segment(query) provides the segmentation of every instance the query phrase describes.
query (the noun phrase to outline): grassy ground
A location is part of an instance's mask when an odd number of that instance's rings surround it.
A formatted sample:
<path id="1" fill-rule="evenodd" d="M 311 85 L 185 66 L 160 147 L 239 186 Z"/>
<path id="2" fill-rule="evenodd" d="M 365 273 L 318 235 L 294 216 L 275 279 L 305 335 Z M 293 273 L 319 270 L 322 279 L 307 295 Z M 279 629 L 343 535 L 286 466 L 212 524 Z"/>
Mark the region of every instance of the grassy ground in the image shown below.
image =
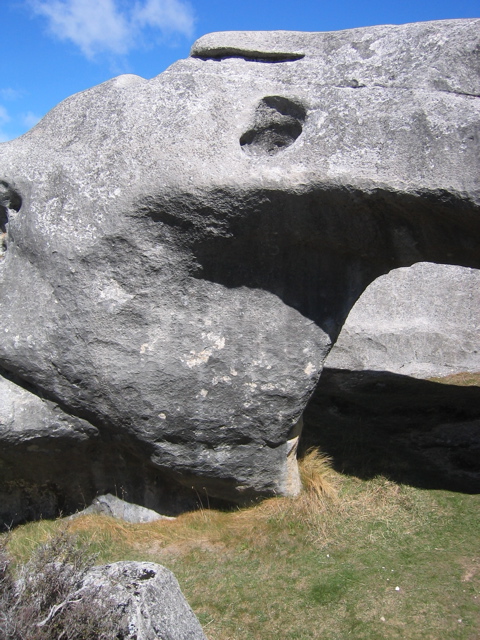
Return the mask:
<path id="1" fill-rule="evenodd" d="M 417 472 L 422 459 L 399 446 L 406 433 L 399 433 L 398 422 L 389 423 L 384 412 L 383 440 L 379 442 L 379 405 L 373 402 L 376 417 L 368 438 L 362 425 L 369 421 L 362 412 L 362 419 L 336 397 L 334 411 L 329 413 L 324 395 L 319 401 L 322 411 L 312 405 L 307 421 L 305 440 L 317 444 L 320 439 L 328 447 L 335 440 L 318 421 L 330 415 L 335 426 L 337 448 L 331 446 L 335 469 L 330 469 L 314 455 L 306 456 L 301 466 L 309 488 L 297 499 L 274 498 L 248 509 L 225 512 L 206 510 L 185 514 L 174 520 L 135 526 L 100 516 L 86 516 L 70 522 L 69 527 L 99 554 L 99 562 L 129 559 L 158 561 L 176 574 L 185 596 L 200 619 L 209 640 L 305 640 L 386 639 L 479 640 L 480 634 L 480 495 L 446 488 L 435 480 L 425 481 L 432 469 L 425 463 L 422 475 Z M 58 522 L 42 522 L 23 525 L 11 533 L 9 548 L 19 561 L 25 559 L 37 543 L 63 525 Z M 472 421 L 476 416 L 463 413 L 458 419 Z M 417 393 L 424 399 L 426 388 L 421 383 Z M 419 428 L 406 419 L 411 431 Z M 356 463 L 367 458 L 368 467 Z M 428 432 L 438 428 L 433 420 Z"/>
<path id="2" fill-rule="evenodd" d="M 480 635 L 480 601 L 479 496 L 401 486 L 380 477 L 364 481 L 332 472 L 328 482 L 338 495 L 321 499 L 309 492 L 296 499 L 272 499 L 250 509 L 230 512 L 202 511 L 181 516 L 175 521 L 133 526 L 100 516 L 83 517 L 69 525 L 100 555 L 99 562 L 123 559 L 152 560 L 168 566 L 176 575 L 187 598 L 202 623 L 209 640 L 338 639 L 478 639 Z M 45 522 L 25 525 L 14 531 L 9 548 L 21 559 L 43 537 L 60 527 L 59 523 Z"/>
<path id="3" fill-rule="evenodd" d="M 462 386 L 480 386 L 480 373 L 474 372 L 461 372 L 454 374 L 438 378 L 432 378 L 431 380 L 442 384 Z"/>

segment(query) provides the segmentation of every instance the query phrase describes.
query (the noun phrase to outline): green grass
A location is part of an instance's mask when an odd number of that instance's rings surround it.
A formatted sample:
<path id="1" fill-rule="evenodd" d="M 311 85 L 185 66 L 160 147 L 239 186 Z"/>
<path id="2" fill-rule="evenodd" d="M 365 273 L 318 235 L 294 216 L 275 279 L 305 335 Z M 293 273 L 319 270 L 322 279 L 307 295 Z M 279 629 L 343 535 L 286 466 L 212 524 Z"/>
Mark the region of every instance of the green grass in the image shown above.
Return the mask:
<path id="1" fill-rule="evenodd" d="M 325 639 L 329 640 L 390 638 L 472 640 L 480 638 L 480 557 L 479 530 L 480 496 L 440 491 L 429 491 L 399 485 L 380 477 L 370 480 L 350 478 L 331 471 L 329 481 L 337 495 L 323 499 L 310 491 L 297 499 L 272 499 L 249 509 L 231 512 L 203 511 L 184 515 L 172 522 L 131 525 L 100 516 L 81 517 L 70 525 L 98 555 L 101 562 L 129 559 L 158 561 L 175 572 L 183 591 L 202 624 L 209 640 Z M 41 522 L 18 527 L 11 535 L 10 549 L 18 559 L 25 559 L 36 544 L 60 527 L 61 523 Z"/>
<path id="2" fill-rule="evenodd" d="M 250 508 L 228 512 L 206 510 L 185 514 L 173 521 L 133 525 L 101 516 L 85 516 L 70 522 L 69 526 L 98 557 L 98 563 L 129 559 L 157 561 L 174 571 L 184 593 L 201 622 L 209 640 L 447 640 L 480 640 L 480 494 L 475 494 L 473 480 L 466 476 L 470 491 L 463 494 L 460 482 L 452 483 L 445 470 L 424 455 L 425 445 L 413 447 L 419 436 L 425 437 L 447 417 L 450 423 L 478 420 L 479 406 L 478 374 L 444 380 L 449 386 L 392 375 L 330 373 L 305 415 L 304 446 L 319 446 L 328 457 L 307 451 L 300 470 L 306 489 L 297 499 L 276 498 Z M 19 527 L 10 534 L 9 549 L 19 561 L 25 561 L 36 546 L 64 524 L 60 522 L 38 522 Z M 335 471 L 329 467 L 328 458 L 332 458 Z"/>

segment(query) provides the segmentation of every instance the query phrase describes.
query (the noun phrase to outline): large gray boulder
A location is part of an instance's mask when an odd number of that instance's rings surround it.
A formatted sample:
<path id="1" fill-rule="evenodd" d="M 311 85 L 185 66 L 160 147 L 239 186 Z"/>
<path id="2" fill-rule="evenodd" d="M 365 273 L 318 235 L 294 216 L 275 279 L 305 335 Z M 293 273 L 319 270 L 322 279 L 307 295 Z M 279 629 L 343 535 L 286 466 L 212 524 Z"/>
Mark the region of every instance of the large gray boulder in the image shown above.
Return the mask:
<path id="1" fill-rule="evenodd" d="M 417 263 L 411 267 L 396 269 L 374 281 L 364 292 L 351 311 L 334 346 L 325 362 L 325 367 L 336 369 L 386 371 L 421 378 L 450 375 L 461 372 L 480 372 L 480 271 L 464 267 L 426 263 Z"/>
<path id="2" fill-rule="evenodd" d="M 1 427 L 0 480 L 0 504 L 19 505 L 23 512 L 5 508 L 3 519 L 22 519 L 40 487 L 51 510 L 84 507 L 99 493 L 123 494 L 127 500 L 168 514 L 167 503 L 215 497 L 242 502 L 259 496 L 296 493 L 299 485 L 295 454 L 303 410 L 317 382 L 326 357 L 355 301 L 372 281 L 393 269 L 424 261 L 480 267 L 480 199 L 478 127 L 480 119 L 479 20 L 457 20 L 324 33 L 222 33 L 205 36 L 193 45 L 191 55 L 150 81 L 127 74 L 65 100 L 25 136 L 0 146 L 0 224 L 5 232 L 0 269 L 0 363 L 9 405 L 42 403 L 40 424 L 27 416 Z M 63 443 L 44 435 L 62 413 Z"/>

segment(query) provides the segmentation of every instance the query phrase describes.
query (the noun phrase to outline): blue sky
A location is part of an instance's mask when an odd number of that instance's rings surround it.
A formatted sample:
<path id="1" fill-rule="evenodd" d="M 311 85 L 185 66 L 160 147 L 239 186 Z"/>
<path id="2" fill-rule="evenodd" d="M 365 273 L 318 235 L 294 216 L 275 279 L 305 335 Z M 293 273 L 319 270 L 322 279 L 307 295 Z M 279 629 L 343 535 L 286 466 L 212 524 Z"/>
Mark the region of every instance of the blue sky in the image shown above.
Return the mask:
<path id="1" fill-rule="evenodd" d="M 67 0 L 0 0 L 0 19 L 2 27 L 0 66 L 0 141 L 11 139 L 25 132 L 61 100 L 76 92 L 86 89 L 121 73 L 133 73 L 149 78 L 158 74 L 177 59 L 186 57 L 194 40 L 205 33 L 226 30 L 264 30 L 279 29 L 313 31 L 327 31 L 379 24 L 395 24 L 438 19 L 480 17 L 480 0 L 355 0 L 275 0 Z"/>

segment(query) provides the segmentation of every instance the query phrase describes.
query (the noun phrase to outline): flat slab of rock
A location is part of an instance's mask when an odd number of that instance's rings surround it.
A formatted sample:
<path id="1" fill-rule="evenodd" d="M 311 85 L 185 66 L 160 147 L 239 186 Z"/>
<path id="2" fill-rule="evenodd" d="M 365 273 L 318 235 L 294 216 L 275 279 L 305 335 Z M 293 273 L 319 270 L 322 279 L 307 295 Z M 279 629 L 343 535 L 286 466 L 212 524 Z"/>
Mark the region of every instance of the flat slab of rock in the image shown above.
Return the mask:
<path id="1" fill-rule="evenodd" d="M 317 383 L 325 359 L 355 301 L 372 281 L 393 269 L 424 261 L 480 268 L 480 182 L 478 132 L 480 119 L 479 20 L 453 20 L 397 26 L 383 26 L 328 33 L 219 33 L 203 37 L 194 45 L 191 56 L 149 81 L 129 74 L 64 100 L 24 137 L 0 145 L 0 226 L 3 232 L 0 271 L 0 374 L 22 391 L 9 391 L 14 413 L 29 393 L 47 407 L 38 426 L 26 411 L 18 422 L 15 448 L 10 427 L 0 426 L 0 504 L 9 505 L 2 518 L 9 523 L 51 511 L 71 512 L 100 494 L 121 492 L 127 500 L 162 513 L 173 513 L 173 506 L 218 498 L 242 503 L 267 495 L 294 495 L 300 487 L 295 457 L 303 410 Z M 61 448 L 44 431 L 58 411 L 67 415 Z M 76 454 L 79 427 L 88 435 Z"/>
<path id="2" fill-rule="evenodd" d="M 96 497 L 92 504 L 72 517 L 94 514 L 106 515 L 112 517 L 121 519 L 131 523 L 146 523 L 161 520 L 171 520 L 175 518 L 162 515 L 155 511 L 135 504 L 129 503 L 111 494 Z"/>

